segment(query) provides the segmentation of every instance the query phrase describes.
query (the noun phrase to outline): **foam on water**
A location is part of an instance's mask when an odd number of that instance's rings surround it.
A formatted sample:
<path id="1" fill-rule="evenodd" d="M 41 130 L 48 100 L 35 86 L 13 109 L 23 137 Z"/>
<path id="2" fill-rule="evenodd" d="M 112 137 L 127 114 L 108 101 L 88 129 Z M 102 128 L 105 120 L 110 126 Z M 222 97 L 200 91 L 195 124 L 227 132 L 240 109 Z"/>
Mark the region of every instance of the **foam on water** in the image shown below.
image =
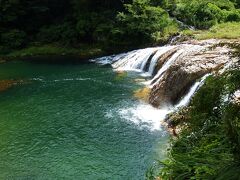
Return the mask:
<path id="1" fill-rule="evenodd" d="M 31 78 L 33 79 L 29 79 L 33 81 L 48 82 L 56 82 L 71 81 L 85 81 L 92 80 L 94 79 L 88 78 L 68 78 L 60 79 L 46 80 L 42 78 Z"/>
<path id="2" fill-rule="evenodd" d="M 148 104 L 141 103 L 131 108 L 122 108 L 118 110 L 119 115 L 124 119 L 135 124 L 136 125 L 141 129 L 146 128 L 150 130 L 151 131 L 161 130 L 162 122 L 163 124 L 164 120 L 169 112 L 170 112 L 168 108 L 163 109 L 159 109 L 155 108 Z"/>
<path id="3" fill-rule="evenodd" d="M 135 106 L 130 108 L 119 108 L 118 112 L 121 117 L 126 120 L 135 124 L 141 129 L 146 128 L 150 130 L 151 131 L 161 130 L 161 127 L 168 114 L 169 114 L 176 111 L 180 108 L 187 106 L 190 102 L 191 99 L 199 88 L 203 85 L 206 79 L 211 74 L 205 74 L 199 81 L 195 82 L 193 86 L 191 87 L 189 91 L 182 99 L 179 103 L 174 106 L 169 105 L 163 108 L 159 109 L 155 108 L 148 104 L 143 103 L 141 102 Z M 112 117 L 111 113 L 107 113 L 106 116 L 108 117 Z"/>

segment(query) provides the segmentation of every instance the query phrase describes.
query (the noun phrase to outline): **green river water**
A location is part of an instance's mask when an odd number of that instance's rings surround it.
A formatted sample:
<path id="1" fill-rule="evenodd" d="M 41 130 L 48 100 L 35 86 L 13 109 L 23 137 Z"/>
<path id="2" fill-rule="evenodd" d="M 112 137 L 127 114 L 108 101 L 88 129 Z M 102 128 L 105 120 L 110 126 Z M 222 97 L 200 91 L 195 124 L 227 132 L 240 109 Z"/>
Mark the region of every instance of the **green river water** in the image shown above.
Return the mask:
<path id="1" fill-rule="evenodd" d="M 29 83 L 19 84 L 5 91 L 0 93 L 0 179 L 84 179 L 88 180 L 107 179 L 139 180 L 143 179 L 146 171 L 155 161 L 163 158 L 167 145 L 168 137 L 164 131 L 159 128 L 154 128 L 157 122 L 152 120 L 147 113 L 156 111 L 133 97 L 133 91 L 141 87 L 133 80 L 139 75 L 131 73 L 126 76 L 117 74 L 109 67 L 92 64 L 65 65 L 39 64 L 19 61 L 0 64 L 0 80 L 7 79 L 23 79 Z"/>

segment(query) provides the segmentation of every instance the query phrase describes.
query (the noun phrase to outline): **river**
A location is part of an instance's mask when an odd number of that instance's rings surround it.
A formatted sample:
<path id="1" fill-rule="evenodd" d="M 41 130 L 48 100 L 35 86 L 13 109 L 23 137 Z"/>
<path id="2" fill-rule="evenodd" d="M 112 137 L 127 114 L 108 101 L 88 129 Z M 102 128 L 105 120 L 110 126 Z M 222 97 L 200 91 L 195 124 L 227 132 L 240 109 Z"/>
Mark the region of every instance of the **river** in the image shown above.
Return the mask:
<path id="1" fill-rule="evenodd" d="M 17 61 L 0 64 L 0 80 L 8 79 L 22 80 L 26 83 L 19 83 L 7 90 L 0 93 L 0 179 L 112 179 L 124 179 L 139 180 L 143 179 L 147 169 L 157 160 L 163 159 L 166 153 L 168 137 L 167 133 L 160 127 L 159 111 L 135 98 L 132 93 L 143 86 L 133 81 L 140 76 L 137 72 L 119 74 L 113 71 L 111 67 L 91 63 L 75 64 L 58 64 L 36 63 Z"/>

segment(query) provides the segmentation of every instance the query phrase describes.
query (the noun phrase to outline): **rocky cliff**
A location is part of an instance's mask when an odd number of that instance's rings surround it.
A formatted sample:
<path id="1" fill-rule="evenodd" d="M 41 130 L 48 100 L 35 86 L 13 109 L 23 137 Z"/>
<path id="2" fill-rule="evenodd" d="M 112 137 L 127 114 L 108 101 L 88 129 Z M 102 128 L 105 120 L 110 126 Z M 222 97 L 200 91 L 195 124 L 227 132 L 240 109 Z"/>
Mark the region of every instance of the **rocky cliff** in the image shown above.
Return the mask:
<path id="1" fill-rule="evenodd" d="M 223 45 L 222 41 L 216 40 L 210 40 L 206 41 L 190 41 L 183 44 L 178 45 L 180 49 L 185 47 L 185 51 L 180 55 L 179 55 L 175 61 L 168 69 L 161 78 L 161 80 L 153 86 L 150 95 L 149 102 L 156 107 L 164 105 L 164 103 L 169 102 L 173 104 L 177 102 L 189 89 L 193 83 L 204 75 L 208 73 L 215 73 L 227 66 L 227 64 L 231 63 L 235 60 L 231 57 L 231 53 L 233 50 L 227 44 Z M 225 43 L 228 41 L 224 41 Z"/>
<path id="2" fill-rule="evenodd" d="M 113 56 L 104 57 L 94 60 L 99 63 L 104 64 L 108 63 L 112 65 L 112 67 L 118 71 L 137 71 L 143 74 L 141 75 L 148 80 L 145 84 L 147 85 L 149 94 L 146 96 L 151 104 L 156 107 L 162 107 L 167 105 L 173 106 L 186 97 L 190 98 L 189 92 L 193 94 L 198 87 L 195 86 L 199 79 L 210 73 L 217 73 L 225 68 L 236 60 L 232 55 L 234 45 L 240 44 L 240 40 L 219 40 L 212 39 L 208 40 L 203 40 L 199 41 L 195 40 L 190 40 L 185 42 L 177 43 L 173 45 L 168 45 L 160 47 L 156 47 L 137 50 Z"/>

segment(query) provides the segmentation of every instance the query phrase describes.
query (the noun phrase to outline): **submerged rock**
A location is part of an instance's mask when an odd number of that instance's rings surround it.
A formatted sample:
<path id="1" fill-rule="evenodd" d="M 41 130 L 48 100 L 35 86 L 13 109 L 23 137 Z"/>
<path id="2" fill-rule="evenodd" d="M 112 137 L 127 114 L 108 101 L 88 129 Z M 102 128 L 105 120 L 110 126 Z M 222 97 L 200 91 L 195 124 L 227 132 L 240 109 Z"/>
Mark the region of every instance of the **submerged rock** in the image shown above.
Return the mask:
<path id="1" fill-rule="evenodd" d="M 0 58 L 0 64 L 3 63 L 7 62 L 6 61 L 6 60 Z"/>
<path id="2" fill-rule="evenodd" d="M 148 102 L 149 97 L 151 90 L 150 88 L 146 87 L 145 88 L 137 90 L 134 92 L 134 97 L 144 101 L 147 102 Z"/>
<path id="3" fill-rule="evenodd" d="M 116 74 L 115 80 L 119 81 L 120 80 L 124 79 L 127 75 L 127 72 L 123 71 L 117 71 Z"/>
<path id="4" fill-rule="evenodd" d="M 10 88 L 16 85 L 26 83 L 26 81 L 22 80 L 0 80 L 0 92 L 5 91 Z"/>

